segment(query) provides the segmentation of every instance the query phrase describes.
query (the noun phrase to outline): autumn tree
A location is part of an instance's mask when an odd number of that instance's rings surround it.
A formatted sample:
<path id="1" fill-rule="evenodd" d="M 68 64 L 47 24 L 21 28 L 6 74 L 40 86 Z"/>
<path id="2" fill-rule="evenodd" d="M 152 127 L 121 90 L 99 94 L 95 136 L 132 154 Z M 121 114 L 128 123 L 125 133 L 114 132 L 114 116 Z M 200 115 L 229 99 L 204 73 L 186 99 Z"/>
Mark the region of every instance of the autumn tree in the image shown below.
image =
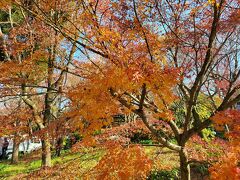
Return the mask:
<path id="1" fill-rule="evenodd" d="M 240 158 L 239 155 L 240 151 L 239 140 L 239 132 L 240 124 L 239 122 L 240 114 L 239 110 L 233 109 L 229 109 L 227 110 L 218 112 L 212 118 L 213 121 L 215 125 L 218 130 L 223 130 L 226 124 L 230 125 L 229 126 L 229 130 L 225 135 L 229 142 L 228 144 L 228 148 L 224 155 L 211 167 L 210 168 L 211 178 L 214 179 L 239 179 L 240 177 L 240 173 L 239 162 Z"/>
<path id="2" fill-rule="evenodd" d="M 74 61 L 69 72 L 79 75 L 80 84 L 75 86 L 68 94 L 72 102 L 73 110 L 68 114 L 87 135 L 104 125 L 109 124 L 111 117 L 121 111 L 134 113 L 140 117 L 145 125 L 155 137 L 159 143 L 177 152 L 180 158 L 181 180 L 190 179 L 190 165 L 185 145 L 192 136 L 212 124 L 212 117 L 219 112 L 228 109 L 240 100 L 239 89 L 239 77 L 240 73 L 238 56 L 239 32 L 239 4 L 237 0 L 190 1 L 148 0 L 94 1 L 90 0 L 74 1 L 66 1 L 62 0 L 57 3 L 75 7 L 75 15 L 70 9 L 60 13 L 62 15 L 67 12 L 72 12 L 63 18 L 69 26 L 65 26 L 59 21 L 54 20 L 49 10 L 54 6 L 55 0 L 44 5 L 33 0 L 33 8 L 23 7 L 19 1 L 14 2 L 42 22 L 54 32 L 64 37 L 77 47 L 80 56 L 78 61 Z M 181 123 L 175 123 L 174 118 L 174 112 L 172 106 L 176 100 L 183 101 L 186 110 L 183 114 Z M 171 142 L 167 132 L 162 129 L 158 129 L 148 120 L 152 118 L 166 122 L 176 140 L 177 144 Z M 211 104 L 209 115 L 202 118 L 197 109 L 203 94 Z M 48 83 L 46 101 L 52 92 Z M 52 66 L 48 62 L 48 75 Z M 221 98 L 220 103 L 215 102 L 216 97 Z M 49 112 L 47 107 L 45 120 Z M 76 38 L 76 31 L 79 36 Z M 48 108 L 49 103 L 45 103 Z"/>
<path id="3" fill-rule="evenodd" d="M 228 109 L 239 101 L 239 60 L 236 58 L 239 52 L 237 46 L 239 42 L 237 38 L 239 31 L 239 10 L 232 1 L 210 1 L 201 3 L 187 5 L 189 8 L 189 5 L 193 7 L 188 16 L 184 16 L 184 4 L 180 5 L 168 4 L 169 5 L 159 4 L 159 13 L 163 19 L 163 23 L 168 25 L 170 40 L 175 41 L 169 48 L 169 59 L 173 62 L 175 67 L 180 67 L 185 78 L 178 84 L 178 90 L 180 94 L 181 100 L 185 103 L 186 111 L 182 127 L 183 131 L 180 136 L 180 143 L 183 148 L 185 143 L 194 133 L 198 132 L 207 127 L 212 123 L 211 118 L 218 112 Z M 197 110 L 197 106 L 201 100 L 201 93 L 204 93 L 208 97 L 207 101 L 212 104 L 209 108 L 211 113 L 206 118 L 201 118 L 200 114 Z M 165 15 L 160 13 L 160 9 L 166 9 L 172 16 Z M 222 100 L 217 102 L 216 97 L 218 97 Z M 182 174 L 187 174 L 185 170 Z M 173 17 L 172 22 L 170 19 Z M 229 28 L 226 30 L 226 26 Z"/>
<path id="4" fill-rule="evenodd" d="M 0 123 L 1 123 L 0 131 L 0 135 L 3 136 L 7 136 L 13 141 L 12 158 L 11 160 L 13 164 L 18 163 L 19 159 L 19 148 L 20 142 L 30 138 L 31 134 L 31 131 L 29 125 L 32 119 L 31 112 L 29 108 L 25 106 L 24 108 L 24 104 L 20 101 L 15 101 L 15 103 L 12 99 L 12 101 L 8 101 L 4 103 L 4 105 L 1 109 Z"/>
<path id="5" fill-rule="evenodd" d="M 64 90 L 63 86 L 66 79 L 66 71 L 72 60 L 76 48 L 74 44 L 69 44 L 67 39 L 64 38 L 59 32 L 43 23 L 42 20 L 37 19 L 30 11 L 36 10 L 38 9 L 32 5 L 35 3 L 28 1 L 22 1 L 16 2 L 12 1 L 7 4 L 8 8 L 15 7 L 20 14 L 20 17 L 23 19 L 19 25 L 11 27 L 9 34 L 7 36 L 7 40 L 5 44 L 6 49 L 3 49 L 12 57 L 1 63 L 0 67 L 2 72 L 1 77 L 1 98 L 5 101 L 13 98 L 21 100 L 24 103 L 31 109 L 33 120 L 37 125 L 39 130 L 42 143 L 42 167 L 51 166 L 51 150 L 50 137 L 48 129 L 48 125 L 54 121 L 58 120 L 57 114 L 61 111 L 63 101 L 60 94 Z M 67 16 L 63 7 L 63 2 L 60 3 L 56 2 L 55 3 L 46 5 L 47 2 L 42 2 L 41 7 L 46 7 L 46 13 L 52 21 L 64 23 L 65 22 L 64 17 Z M 64 8 L 70 11 L 71 9 L 71 5 Z M 73 8 L 71 12 L 75 12 Z"/>

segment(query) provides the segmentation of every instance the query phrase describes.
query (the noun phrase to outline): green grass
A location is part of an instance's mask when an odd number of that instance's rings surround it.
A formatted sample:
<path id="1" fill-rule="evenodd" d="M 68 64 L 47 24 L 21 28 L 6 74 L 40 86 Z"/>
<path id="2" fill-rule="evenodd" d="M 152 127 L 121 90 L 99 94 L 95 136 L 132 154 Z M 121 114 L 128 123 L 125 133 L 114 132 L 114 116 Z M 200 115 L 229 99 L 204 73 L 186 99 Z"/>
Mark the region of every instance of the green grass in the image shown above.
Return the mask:
<path id="1" fill-rule="evenodd" d="M 76 169 L 77 172 L 69 172 L 70 173 L 76 173 L 76 177 L 80 174 L 84 174 L 95 166 L 104 155 L 105 151 L 101 149 L 86 149 L 79 153 L 64 152 L 60 157 L 52 157 L 52 164 L 54 167 L 55 173 L 51 175 L 47 174 L 43 177 L 46 179 L 54 177 L 58 180 L 58 177 L 62 177 L 62 174 L 67 173 L 69 168 L 72 169 Z M 41 165 L 40 155 L 34 160 L 31 159 L 31 154 L 29 154 L 18 163 L 20 164 L 10 164 L 10 161 L 5 161 L 0 163 L 0 179 L 10 179 L 16 177 L 25 177 L 26 180 L 29 173 L 32 178 L 36 176 L 31 172 L 36 172 L 36 170 L 40 169 Z M 178 167 L 178 156 L 172 151 L 166 148 L 150 147 L 144 147 L 145 151 L 149 158 L 154 160 L 153 170 L 165 169 L 168 170 Z"/>
<path id="2" fill-rule="evenodd" d="M 6 161 L 0 162 L 0 179 L 5 179 L 7 178 L 16 176 L 18 174 L 26 174 L 38 169 L 40 169 L 41 165 L 41 160 L 35 160 L 31 162 L 21 162 L 21 161 L 17 164 L 11 164 L 10 161 Z M 85 160 L 90 157 L 95 156 L 91 153 L 83 155 L 79 153 L 74 153 L 64 152 L 61 157 L 53 157 L 52 160 L 52 164 L 53 166 L 65 163 L 75 159 Z"/>
<path id="3" fill-rule="evenodd" d="M 0 165 L 0 178 L 6 177 L 10 176 L 14 174 L 23 173 L 23 172 L 26 173 L 29 171 L 29 167 L 31 167 L 25 164 L 21 164 L 23 163 L 16 165 L 10 165 L 9 162 L 1 162 Z"/>

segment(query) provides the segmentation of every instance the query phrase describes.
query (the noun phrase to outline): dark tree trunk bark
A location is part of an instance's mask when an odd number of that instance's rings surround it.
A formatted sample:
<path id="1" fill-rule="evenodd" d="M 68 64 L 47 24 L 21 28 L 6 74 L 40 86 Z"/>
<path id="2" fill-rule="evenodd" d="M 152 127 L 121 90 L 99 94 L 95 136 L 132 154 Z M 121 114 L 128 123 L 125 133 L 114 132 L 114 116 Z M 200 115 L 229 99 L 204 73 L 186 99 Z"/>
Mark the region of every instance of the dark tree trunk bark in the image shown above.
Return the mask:
<path id="1" fill-rule="evenodd" d="M 42 167 L 51 167 L 51 146 L 49 136 L 47 132 L 44 136 L 44 138 L 42 140 Z"/>
<path id="2" fill-rule="evenodd" d="M 188 162 L 188 159 L 187 154 L 184 148 L 179 152 L 180 162 L 180 172 L 181 180 L 189 180 L 191 179 L 190 174 L 190 166 Z"/>
<path id="3" fill-rule="evenodd" d="M 61 137 L 59 137 L 56 144 L 56 156 L 58 156 L 58 158 L 61 154 L 62 147 L 63 143 L 63 138 Z"/>
<path id="4" fill-rule="evenodd" d="M 15 138 L 14 136 L 13 149 L 12 158 L 11 163 L 13 164 L 17 164 L 19 160 L 19 141 L 16 136 Z"/>

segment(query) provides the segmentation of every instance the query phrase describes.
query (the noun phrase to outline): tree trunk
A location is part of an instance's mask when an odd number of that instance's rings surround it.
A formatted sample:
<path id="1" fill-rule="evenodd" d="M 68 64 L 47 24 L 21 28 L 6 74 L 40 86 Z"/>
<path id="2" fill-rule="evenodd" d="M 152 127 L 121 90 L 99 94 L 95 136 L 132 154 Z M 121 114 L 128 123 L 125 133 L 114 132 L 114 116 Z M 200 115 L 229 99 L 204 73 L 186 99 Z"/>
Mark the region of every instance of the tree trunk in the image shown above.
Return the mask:
<path id="1" fill-rule="evenodd" d="M 51 146 L 49 136 L 47 132 L 46 134 L 45 132 L 44 137 L 42 140 L 42 167 L 51 167 Z"/>
<path id="2" fill-rule="evenodd" d="M 61 137 L 59 137 L 56 144 L 56 156 L 60 157 L 58 156 L 60 156 L 63 143 L 63 138 Z"/>
<path id="3" fill-rule="evenodd" d="M 188 163 L 187 153 L 186 153 L 185 149 L 183 149 L 179 152 L 180 162 L 180 172 L 181 180 L 189 180 L 191 179 L 190 174 L 190 165 Z"/>
<path id="4" fill-rule="evenodd" d="M 14 164 L 18 163 L 19 157 L 19 142 L 17 138 L 18 137 L 14 137 L 13 147 L 12 160 L 11 159 L 12 164 Z"/>

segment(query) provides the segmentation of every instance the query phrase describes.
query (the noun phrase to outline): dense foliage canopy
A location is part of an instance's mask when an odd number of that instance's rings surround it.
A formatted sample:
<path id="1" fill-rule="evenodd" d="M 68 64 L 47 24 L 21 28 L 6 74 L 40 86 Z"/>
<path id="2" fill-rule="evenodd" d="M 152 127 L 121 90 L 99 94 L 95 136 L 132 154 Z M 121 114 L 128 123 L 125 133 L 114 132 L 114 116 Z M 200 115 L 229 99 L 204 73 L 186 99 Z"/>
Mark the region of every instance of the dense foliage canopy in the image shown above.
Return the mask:
<path id="1" fill-rule="evenodd" d="M 42 143 L 42 167 L 51 167 L 51 149 L 54 145 L 59 154 L 64 138 L 72 133 L 79 133 L 82 140 L 73 146 L 74 150 L 91 146 L 104 148 L 107 152 L 105 156 L 100 160 L 93 173 L 96 179 L 143 179 L 148 176 L 152 166 L 152 160 L 148 159 L 140 145 L 131 143 L 129 136 L 140 132 L 151 138 L 155 146 L 165 146 L 178 154 L 180 166 L 180 175 L 183 180 L 191 179 L 190 166 L 196 156 L 189 145 L 197 134 L 208 143 L 207 147 L 211 150 L 209 140 L 217 134 L 224 134 L 221 138 L 228 146 L 222 156 L 213 161 L 209 160 L 211 166 L 209 170 L 213 179 L 223 179 L 227 178 L 238 179 L 240 175 L 239 164 L 239 128 L 240 112 L 234 108 L 240 100 L 240 62 L 239 58 L 240 8 L 240 0 L 184 0 L 180 1 L 168 0 L 50 0 L 39 1 L 31 0 L 2 0 L 0 4 L 0 91 L 1 125 L 0 134 L 14 137 L 16 146 L 23 135 L 27 134 L 26 138 L 39 137 Z M 125 116 L 124 125 L 114 125 L 117 116 Z"/>

